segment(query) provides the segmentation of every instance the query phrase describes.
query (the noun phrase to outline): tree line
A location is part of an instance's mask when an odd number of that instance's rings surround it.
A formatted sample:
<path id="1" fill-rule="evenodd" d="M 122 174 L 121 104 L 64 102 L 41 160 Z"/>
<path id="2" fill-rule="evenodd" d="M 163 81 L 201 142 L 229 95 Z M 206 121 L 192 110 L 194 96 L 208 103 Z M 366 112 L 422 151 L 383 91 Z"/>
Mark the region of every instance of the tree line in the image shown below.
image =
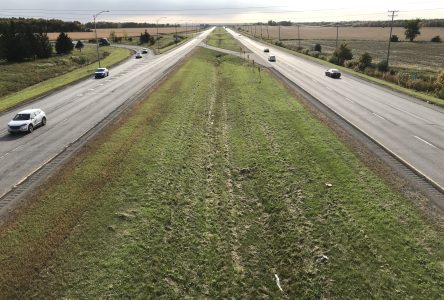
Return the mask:
<path id="1" fill-rule="evenodd" d="M 391 21 L 351 21 L 329 22 L 292 22 L 288 21 L 276 22 L 271 20 L 267 22 L 269 26 L 274 26 L 278 25 L 285 26 L 297 25 L 314 26 L 326 27 L 338 25 L 342 27 L 391 27 Z M 420 19 L 420 27 L 444 27 L 444 19 Z M 404 20 L 401 19 L 393 21 L 393 27 L 405 27 L 405 24 L 412 20 Z M 264 23 L 258 23 L 259 25 Z"/>
<path id="2" fill-rule="evenodd" d="M 50 58 L 53 52 L 53 47 L 46 33 L 40 32 L 32 32 L 32 26 L 25 27 L 19 26 L 14 22 L 10 22 L 8 25 L 3 27 L 3 31 L 0 35 L 0 60 L 6 60 L 10 62 L 20 62 L 28 59 L 45 58 Z M 71 52 L 74 46 L 72 41 L 66 33 L 61 32 L 55 43 L 55 49 L 57 54 L 63 54 Z"/>
<path id="3" fill-rule="evenodd" d="M 167 23 L 165 24 L 149 23 L 143 22 L 145 23 L 127 22 L 111 22 L 99 21 L 101 22 L 96 22 L 96 28 L 102 29 L 117 28 L 145 28 L 166 27 L 173 27 L 178 26 L 175 24 L 171 24 Z M 92 22 L 86 22 L 85 27 L 90 29 L 94 29 L 94 23 Z"/>
<path id="4" fill-rule="evenodd" d="M 70 21 L 68 22 L 60 20 L 55 19 L 47 20 L 43 19 L 21 18 L 0 18 L 0 34 L 4 33 L 10 30 L 11 23 L 18 32 L 22 32 L 29 31 L 35 33 L 62 32 L 77 32 L 90 31 L 84 25 L 77 21 Z"/>

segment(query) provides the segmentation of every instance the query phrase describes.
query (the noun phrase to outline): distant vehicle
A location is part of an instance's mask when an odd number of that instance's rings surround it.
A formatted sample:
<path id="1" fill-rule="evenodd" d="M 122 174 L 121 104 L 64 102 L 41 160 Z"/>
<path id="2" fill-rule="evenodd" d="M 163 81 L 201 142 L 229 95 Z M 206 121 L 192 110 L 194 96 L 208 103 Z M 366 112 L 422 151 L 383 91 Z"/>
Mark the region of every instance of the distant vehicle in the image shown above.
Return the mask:
<path id="1" fill-rule="evenodd" d="M 27 132 L 31 133 L 37 126 L 42 126 L 46 125 L 46 114 L 40 109 L 30 109 L 19 112 L 14 117 L 8 124 L 8 129 L 9 133 L 23 132 Z"/>
<path id="2" fill-rule="evenodd" d="M 276 62 L 276 57 L 272 55 L 268 57 L 268 60 L 271 62 Z"/>
<path id="3" fill-rule="evenodd" d="M 263 51 L 267 53 L 270 51 L 268 48 L 265 48 Z"/>
<path id="4" fill-rule="evenodd" d="M 142 54 L 147 54 L 148 53 L 148 49 L 147 48 L 143 48 L 142 50 Z"/>
<path id="5" fill-rule="evenodd" d="M 106 68 L 97 68 L 95 72 L 95 78 L 103 78 L 109 76 L 109 70 Z"/>
<path id="6" fill-rule="evenodd" d="M 142 54 L 139 52 L 137 52 L 135 56 L 136 59 L 142 58 Z"/>
<path id="7" fill-rule="evenodd" d="M 110 44 L 109 40 L 106 38 L 100 38 L 99 41 L 99 45 L 102 46 L 109 46 Z"/>
<path id="8" fill-rule="evenodd" d="M 332 78 L 340 78 L 341 76 L 341 72 L 339 70 L 335 69 L 327 69 L 329 70 L 325 71 L 325 75 Z"/>

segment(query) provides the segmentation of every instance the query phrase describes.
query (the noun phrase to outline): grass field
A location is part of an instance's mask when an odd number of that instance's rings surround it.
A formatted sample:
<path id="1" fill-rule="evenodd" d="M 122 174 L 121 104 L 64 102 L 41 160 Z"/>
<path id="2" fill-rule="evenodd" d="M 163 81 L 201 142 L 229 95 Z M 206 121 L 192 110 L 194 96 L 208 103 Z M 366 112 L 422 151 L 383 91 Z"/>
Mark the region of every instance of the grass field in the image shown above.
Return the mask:
<path id="1" fill-rule="evenodd" d="M 386 298 L 438 299 L 444 294 L 444 236 L 442 227 L 424 219 L 413 205 L 394 191 L 368 168 L 322 124 L 315 120 L 283 85 L 263 71 L 260 79 L 257 71 L 235 57 L 200 49 L 182 68 L 117 125 L 96 141 L 37 193 L 32 201 L 18 213 L 15 219 L 0 229 L 0 298 L 228 298 L 351 299 Z M 278 288 L 275 275 L 279 277 L 282 293 Z"/>
<path id="2" fill-rule="evenodd" d="M 216 27 L 210 35 L 206 42 L 208 45 L 216 47 L 234 51 L 240 51 L 241 49 L 244 51 L 247 49 L 244 47 L 238 42 L 234 39 L 232 37 L 224 28 L 220 27 Z"/>
<path id="3" fill-rule="evenodd" d="M 82 78 L 89 76 L 93 76 L 94 71 L 98 66 L 96 48 L 93 46 L 85 46 L 82 52 L 75 50 L 70 55 L 58 56 L 54 56 L 48 59 L 42 59 L 19 63 L 6 63 L 4 62 L 0 64 L 0 111 L 4 110 L 21 103 Z M 128 57 L 131 53 L 128 49 L 109 47 L 100 47 L 100 53 L 102 57 L 101 65 L 106 67 L 117 63 Z M 103 57 L 105 53 L 107 57 Z"/>

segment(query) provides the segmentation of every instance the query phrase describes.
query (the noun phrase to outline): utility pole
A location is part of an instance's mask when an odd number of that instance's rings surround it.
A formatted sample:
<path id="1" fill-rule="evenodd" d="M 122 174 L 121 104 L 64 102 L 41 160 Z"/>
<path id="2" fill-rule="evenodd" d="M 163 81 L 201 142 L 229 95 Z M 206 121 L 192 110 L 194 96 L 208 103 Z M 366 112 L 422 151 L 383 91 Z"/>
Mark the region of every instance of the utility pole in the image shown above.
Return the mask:
<path id="1" fill-rule="evenodd" d="M 98 13 L 93 15 L 94 21 L 95 37 L 96 41 L 97 57 L 99 65 L 99 69 L 101 67 L 100 60 L 99 50 L 99 46 L 97 34 L 96 23 L 96 17 L 105 12 L 109 12 L 109 10 L 104 10 L 106 11 L 101 11 Z"/>
<path id="2" fill-rule="evenodd" d="M 262 30 L 262 26 L 263 28 L 262 24 L 262 22 L 260 26 L 261 32 L 261 39 L 263 39 Z"/>
<path id="3" fill-rule="evenodd" d="M 390 11 L 390 10 L 387 12 L 391 13 L 391 21 L 390 32 L 388 45 L 387 60 L 386 58 L 387 64 L 387 68 L 389 64 L 390 47 L 391 43 L 392 32 L 394 17 L 398 15 L 394 15 L 399 11 L 394 10 Z M 390 18 L 390 15 L 389 16 Z"/>
<path id="4" fill-rule="evenodd" d="M 339 29 L 339 24 L 336 24 L 336 50 L 338 47 L 338 43 Z"/>
<path id="5" fill-rule="evenodd" d="M 158 32 L 159 27 L 158 24 L 161 19 L 165 18 L 167 17 L 161 17 L 159 18 L 158 18 L 156 22 L 157 36 L 157 51 L 158 53 L 156 54 L 159 54 L 159 30 Z"/>
<path id="6" fill-rule="evenodd" d="M 269 41 L 270 40 L 269 31 L 269 26 L 267 23 L 267 40 Z"/>
<path id="7" fill-rule="evenodd" d="M 298 29 L 298 38 L 299 44 L 298 49 L 301 49 L 301 45 L 300 34 L 300 25 L 299 24 L 297 25 Z"/>
<path id="8" fill-rule="evenodd" d="M 279 24 L 278 26 L 278 38 L 279 42 L 281 39 L 280 26 Z"/>

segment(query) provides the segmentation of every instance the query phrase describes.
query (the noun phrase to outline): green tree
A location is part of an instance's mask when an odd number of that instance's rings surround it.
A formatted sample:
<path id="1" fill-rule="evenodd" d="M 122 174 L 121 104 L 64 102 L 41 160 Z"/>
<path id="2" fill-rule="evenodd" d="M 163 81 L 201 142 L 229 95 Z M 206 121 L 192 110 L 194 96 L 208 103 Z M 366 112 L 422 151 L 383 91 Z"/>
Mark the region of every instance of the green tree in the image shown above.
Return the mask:
<path id="1" fill-rule="evenodd" d="M 420 35 L 420 19 L 417 19 L 413 20 L 407 20 L 404 25 L 405 31 L 405 37 L 411 42 L 418 36 L 416 35 Z"/>
<path id="2" fill-rule="evenodd" d="M 69 38 L 69 36 L 63 32 L 61 32 L 58 37 L 56 41 L 55 48 L 57 53 L 60 54 L 65 54 L 70 53 L 73 49 L 74 47 L 71 38 Z"/>
<path id="3" fill-rule="evenodd" d="M 36 48 L 34 49 L 36 57 L 39 58 L 49 58 L 52 54 L 53 48 L 46 33 L 37 33 L 39 34 L 35 34 Z"/>
<path id="4" fill-rule="evenodd" d="M 351 50 L 346 43 L 342 43 L 333 53 L 332 57 L 331 57 L 330 61 L 334 63 L 342 66 L 346 60 L 351 60 L 353 57 L 352 51 Z"/>
<path id="5" fill-rule="evenodd" d="M 321 52 L 322 48 L 320 44 L 318 43 L 317 42 L 314 46 L 314 51 L 316 51 Z"/>
<path id="6" fill-rule="evenodd" d="M 141 33 L 139 40 L 140 40 L 140 44 L 149 43 L 150 43 L 151 39 L 151 37 L 149 33 L 148 33 L 146 29 L 144 33 Z"/>
<path id="7" fill-rule="evenodd" d="M 84 48 L 84 45 L 82 41 L 80 40 L 76 43 L 75 48 L 78 49 L 81 53 L 83 46 Z"/>

